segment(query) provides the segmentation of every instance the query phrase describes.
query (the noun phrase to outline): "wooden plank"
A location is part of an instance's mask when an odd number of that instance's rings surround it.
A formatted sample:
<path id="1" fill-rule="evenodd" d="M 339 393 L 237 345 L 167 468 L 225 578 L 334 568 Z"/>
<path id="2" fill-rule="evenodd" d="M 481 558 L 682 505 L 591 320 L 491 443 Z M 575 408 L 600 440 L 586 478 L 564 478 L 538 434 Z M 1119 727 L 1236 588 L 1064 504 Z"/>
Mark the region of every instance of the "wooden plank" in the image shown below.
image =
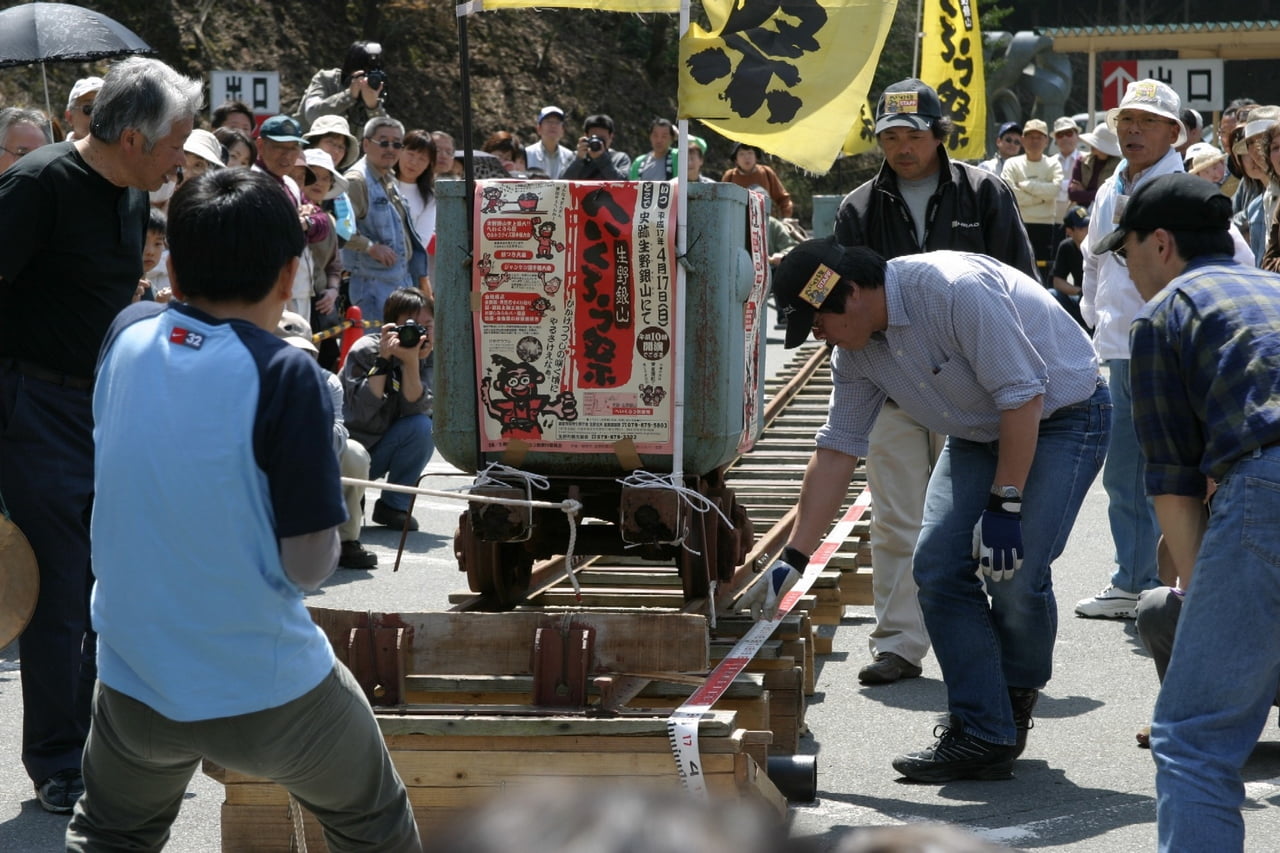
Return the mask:
<path id="1" fill-rule="evenodd" d="M 459 715 L 455 714 L 433 715 L 377 715 L 378 722 L 384 736 L 415 734 L 456 736 L 461 735 L 495 737 L 545 735 L 556 737 L 575 735 L 604 736 L 631 735 L 657 735 L 666 738 L 666 719 L 653 717 L 519 716 L 509 715 Z M 712 738 L 728 736 L 736 726 L 732 712 L 713 711 L 704 714 L 699 727 L 700 736 Z"/>
<path id="2" fill-rule="evenodd" d="M 498 748 L 508 751 L 545 751 L 549 750 L 592 751 L 603 755 L 619 753 L 655 753 L 671 755 L 671 746 L 665 736 L 638 737 L 634 736 L 514 736 L 498 738 L 479 736 L 440 737 L 427 735 L 390 735 L 385 738 L 389 750 L 415 750 L 431 752 L 476 751 Z M 740 728 L 726 736 L 709 737 L 700 735 L 699 745 L 701 754 L 721 754 L 739 751 L 741 747 L 735 737 Z M 772 738 L 770 732 L 746 731 L 748 737 Z"/>
<path id="3" fill-rule="evenodd" d="M 595 629 L 594 654 L 598 671 L 697 672 L 709 669 L 706 617 L 681 613 L 575 613 L 568 617 L 533 612 L 485 613 L 373 613 L 376 625 L 413 629 L 410 673 L 461 674 L 532 674 L 531 649 L 537 627 L 588 626 Z M 313 618 L 327 634 L 336 649 L 344 647 L 349 630 L 367 621 L 366 612 L 309 608 Z M 663 642 L 653 642 L 654 637 L 663 637 Z"/>

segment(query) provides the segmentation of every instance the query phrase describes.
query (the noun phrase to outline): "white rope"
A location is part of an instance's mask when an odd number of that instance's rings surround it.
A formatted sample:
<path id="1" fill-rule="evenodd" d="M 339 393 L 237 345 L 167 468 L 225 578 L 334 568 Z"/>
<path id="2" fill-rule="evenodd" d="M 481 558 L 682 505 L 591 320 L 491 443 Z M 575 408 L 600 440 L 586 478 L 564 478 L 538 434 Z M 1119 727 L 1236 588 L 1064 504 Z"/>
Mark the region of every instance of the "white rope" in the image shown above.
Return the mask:
<path id="1" fill-rule="evenodd" d="M 341 477 L 341 483 L 345 485 L 435 497 L 468 502 L 474 502 L 521 506 L 526 505 L 537 508 L 559 509 L 569 514 L 575 514 L 581 511 L 583 505 L 578 501 L 569 498 L 559 502 L 542 501 L 463 494 L 455 490 L 439 490 L 393 484 L 385 482 L 346 477 Z"/>
<path id="2" fill-rule="evenodd" d="M 616 481 L 625 487 L 639 488 L 662 489 L 673 491 L 695 512 L 703 513 L 713 509 L 728 528 L 732 528 L 732 523 L 714 502 L 696 490 L 687 487 L 677 481 L 674 474 L 662 475 L 642 470 L 636 470 Z M 693 549 L 687 544 L 685 535 L 678 539 L 658 544 L 671 544 L 680 546 L 690 553 L 700 557 L 700 552 Z M 628 548 L 653 543 L 627 543 Z"/>
<path id="3" fill-rule="evenodd" d="M 510 485 L 489 476 L 491 471 L 496 471 L 505 475 L 525 480 L 527 490 L 531 485 L 544 490 L 549 488 L 549 481 L 544 477 L 515 469 L 492 462 L 486 469 L 478 474 L 475 482 L 467 486 L 445 491 L 346 477 L 340 478 L 343 485 L 373 488 L 410 494 L 444 498 L 452 500 L 537 508 L 558 509 L 565 513 L 569 526 L 569 540 L 564 558 L 567 574 L 578 601 L 582 600 L 582 590 L 573 565 L 573 560 L 577 531 L 577 518 L 583 508 L 581 502 L 567 498 L 561 502 L 540 501 L 530 498 L 516 499 L 462 493 L 461 489 L 470 489 L 478 486 L 495 484 Z"/>
<path id="4" fill-rule="evenodd" d="M 515 479 L 525 482 L 526 490 L 531 493 L 531 488 L 537 488 L 545 492 L 549 487 L 549 480 L 544 476 L 510 467 L 497 462 L 491 462 L 486 468 L 477 473 L 473 488 L 490 485 L 510 485 L 508 480 Z M 504 479 L 500 479 L 492 474 L 501 475 Z"/>

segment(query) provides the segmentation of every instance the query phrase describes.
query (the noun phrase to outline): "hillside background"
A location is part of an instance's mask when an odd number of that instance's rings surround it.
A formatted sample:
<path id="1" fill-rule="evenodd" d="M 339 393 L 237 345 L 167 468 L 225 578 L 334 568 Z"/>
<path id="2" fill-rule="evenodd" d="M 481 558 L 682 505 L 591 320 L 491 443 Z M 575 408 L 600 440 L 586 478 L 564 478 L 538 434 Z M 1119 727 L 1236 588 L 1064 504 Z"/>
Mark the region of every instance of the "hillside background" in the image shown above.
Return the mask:
<path id="1" fill-rule="evenodd" d="M 462 127 L 459 36 L 453 0 L 89 0 L 80 4 L 101 11 L 134 30 L 157 50 L 157 56 L 189 75 L 201 76 L 212 70 L 279 70 L 284 111 L 293 112 L 315 69 L 339 66 L 350 42 L 362 38 L 382 42 L 389 79 L 388 109 L 408 127 L 447 131 L 460 139 Z M 537 109 L 552 102 L 567 110 L 568 132 L 576 137 L 587 114 L 606 111 L 620 128 L 614 145 L 635 155 L 648 150 L 647 127 L 653 116 L 676 117 L 677 19 L 672 15 L 643 15 L 549 9 L 487 12 L 468 19 L 472 114 L 475 148 L 489 132 L 506 128 L 531 143 Z M 1107 0 L 1076 0 L 1006 0 L 1006 7 L 984 2 L 980 7 L 985 31 L 1143 21 L 1219 20 L 1211 4 L 1200 0 Z M 811 194 L 847 192 L 879 168 L 878 154 L 839 159 L 826 176 L 806 175 L 785 162 L 772 162 L 796 200 L 797 216 L 808 222 Z M 902 0 L 872 91 L 910 75 L 916 3 Z M 0 105 L 23 103 L 44 107 L 39 67 L 0 69 Z M 49 64 L 47 68 L 52 106 L 59 119 L 70 87 L 77 77 L 105 71 L 105 65 Z M 728 164 L 729 142 L 692 124 L 693 131 L 709 139 L 706 173 L 717 176 Z M 1249 9 L 1248 19 L 1267 17 L 1280 0 L 1256 0 Z M 1076 74 L 1076 110 L 1083 110 L 1084 56 Z M 0 9 L 18 4 L 0 0 Z"/>

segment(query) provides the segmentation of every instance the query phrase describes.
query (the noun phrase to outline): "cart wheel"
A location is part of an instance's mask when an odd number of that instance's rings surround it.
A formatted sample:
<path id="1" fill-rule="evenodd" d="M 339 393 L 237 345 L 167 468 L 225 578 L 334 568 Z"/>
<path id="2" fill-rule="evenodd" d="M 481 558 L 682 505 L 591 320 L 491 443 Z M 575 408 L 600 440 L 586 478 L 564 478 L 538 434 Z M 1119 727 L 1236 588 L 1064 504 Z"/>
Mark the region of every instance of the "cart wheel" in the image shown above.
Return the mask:
<path id="1" fill-rule="evenodd" d="M 468 512 L 463 512 L 455 536 L 455 555 L 467 575 L 469 588 L 473 591 L 490 598 L 502 609 L 510 609 L 523 600 L 529 589 L 533 557 L 520 543 L 501 543 L 482 540 L 473 531 Z"/>

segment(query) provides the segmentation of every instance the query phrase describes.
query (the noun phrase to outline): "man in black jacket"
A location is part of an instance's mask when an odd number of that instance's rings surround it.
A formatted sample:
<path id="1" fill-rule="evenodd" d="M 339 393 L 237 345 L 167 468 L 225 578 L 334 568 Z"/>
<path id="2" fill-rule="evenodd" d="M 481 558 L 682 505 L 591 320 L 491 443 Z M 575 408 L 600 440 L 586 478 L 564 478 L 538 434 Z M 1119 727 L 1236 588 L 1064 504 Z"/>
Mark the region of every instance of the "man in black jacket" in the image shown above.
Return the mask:
<path id="1" fill-rule="evenodd" d="M 933 250 L 959 250 L 986 254 L 1037 277 L 1034 257 L 1012 193 L 998 176 L 950 159 L 945 149 L 954 125 L 943 113 L 937 92 L 916 78 L 889 85 L 877 103 L 875 133 L 886 159 L 878 175 L 844 197 L 836 216 L 835 237 L 842 246 L 867 246 L 887 259 Z M 867 470 L 874 503 L 871 537 L 873 560 L 873 592 L 877 623 L 868 640 L 873 661 L 859 672 L 860 682 L 880 685 L 918 676 L 929 644 L 912 574 L 912 558 L 923 515 L 925 491 L 934 462 L 941 451 L 943 436 L 932 433 L 887 399 L 871 434 Z"/>

